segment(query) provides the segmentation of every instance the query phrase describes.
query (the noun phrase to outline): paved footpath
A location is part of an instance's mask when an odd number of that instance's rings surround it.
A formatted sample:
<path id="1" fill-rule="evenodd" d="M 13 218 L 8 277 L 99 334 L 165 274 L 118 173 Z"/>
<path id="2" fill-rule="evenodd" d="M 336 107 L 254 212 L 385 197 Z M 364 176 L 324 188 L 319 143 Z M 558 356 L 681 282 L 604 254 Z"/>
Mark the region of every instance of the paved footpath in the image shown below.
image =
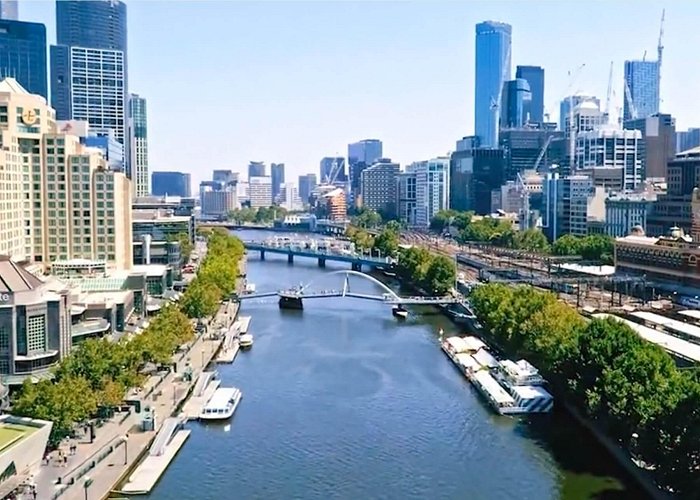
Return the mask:
<path id="1" fill-rule="evenodd" d="M 92 481 L 86 494 L 84 487 L 86 475 L 79 479 L 59 497 L 63 500 L 104 499 L 128 469 L 133 466 L 143 451 L 155 436 L 156 431 L 142 432 L 139 427 L 142 414 L 131 413 L 123 423 L 118 421 L 125 416 L 122 412 L 97 429 L 94 443 L 73 441 L 77 446 L 75 455 L 71 456 L 67 453 L 71 442 L 64 445 L 68 460 L 65 466 L 58 465 L 58 457 L 47 465 L 42 465 L 40 472 L 33 478 L 37 488 L 37 499 L 50 500 L 59 491 L 58 478 L 79 469 L 88 464 L 111 445 L 119 444 L 116 449 L 86 474 Z M 177 355 L 178 370 L 182 371 L 187 360 L 193 372 L 192 382 L 182 382 L 180 373 L 170 373 L 150 396 L 142 402 L 142 408 L 149 406 L 155 410 L 158 428 L 170 416 L 178 404 L 185 398 L 198 375 L 209 363 L 221 343 L 222 339 L 211 339 L 210 334 L 216 332 L 223 326 L 231 324 L 236 313 L 238 305 L 227 303 L 221 307 L 206 333 L 197 338 L 189 351 L 184 355 Z M 146 385 L 144 392 L 148 393 L 149 388 L 159 379 L 153 376 Z M 124 445 L 124 438 L 127 434 L 128 438 Z"/>

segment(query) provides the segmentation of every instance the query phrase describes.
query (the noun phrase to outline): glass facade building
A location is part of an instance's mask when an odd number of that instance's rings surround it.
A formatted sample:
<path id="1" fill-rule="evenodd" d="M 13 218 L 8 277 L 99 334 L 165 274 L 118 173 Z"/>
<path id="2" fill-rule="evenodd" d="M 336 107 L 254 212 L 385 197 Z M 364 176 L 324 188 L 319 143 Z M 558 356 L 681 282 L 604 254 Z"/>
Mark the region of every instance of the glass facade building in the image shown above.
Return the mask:
<path id="1" fill-rule="evenodd" d="M 61 45 L 87 47 L 127 52 L 127 10 L 125 2 L 117 0 L 58 0 L 56 7 L 57 44 Z"/>
<path id="2" fill-rule="evenodd" d="M 191 197 L 191 177 L 189 173 L 171 171 L 169 172 L 153 172 L 151 176 L 152 192 L 153 196 L 170 196 Z"/>
<path id="3" fill-rule="evenodd" d="M 475 83 L 475 134 L 480 138 L 482 146 L 489 147 L 497 147 L 497 123 L 498 117 L 492 109 L 492 103 L 497 102 L 503 82 L 511 79 L 511 53 L 510 49 L 512 29 L 510 25 L 500 22 L 486 21 L 476 25 Z"/>
<path id="4" fill-rule="evenodd" d="M 366 139 L 348 145 L 348 156 L 350 164 L 351 165 L 356 162 L 363 162 L 367 165 L 371 165 L 381 158 L 383 157 L 383 145 L 381 141 L 376 139 Z"/>
<path id="5" fill-rule="evenodd" d="M 48 100 L 46 40 L 46 28 L 43 24 L 8 20 L 2 18 L 0 22 L 0 79 L 7 77 L 15 78 L 29 93 L 41 95 Z M 0 6 L 5 5 L 4 1 Z"/>
<path id="6" fill-rule="evenodd" d="M 315 188 L 317 184 L 317 179 L 315 174 L 308 174 L 299 176 L 298 181 L 298 189 L 299 197 L 304 205 L 308 205 L 310 196 L 312 192 Z"/>
<path id="7" fill-rule="evenodd" d="M 625 121 L 634 118 L 644 118 L 659 113 L 659 68 L 658 61 L 625 61 L 624 68 L 624 75 L 625 85 L 629 87 L 629 92 L 635 112 L 635 116 L 633 116 L 632 109 L 630 105 L 629 98 L 624 98 L 624 107 L 623 116 Z M 625 89 L 625 95 L 628 93 Z"/>
<path id="8" fill-rule="evenodd" d="M 535 123 L 540 124 L 544 123 L 544 68 L 537 66 L 517 66 L 516 71 L 516 79 L 522 79 L 526 80 L 530 88 L 531 98 L 527 106 L 524 111 L 526 121 L 530 123 Z"/>
<path id="9" fill-rule="evenodd" d="M 272 198 L 273 202 L 276 202 L 280 196 L 282 184 L 286 183 L 285 182 L 285 166 L 283 163 L 275 164 L 277 163 L 272 163 L 270 168 L 271 172 L 272 192 Z"/>
<path id="10" fill-rule="evenodd" d="M 127 173 L 134 184 L 134 190 L 135 196 L 140 197 L 146 196 L 150 193 L 149 178 L 148 155 L 147 120 L 147 114 L 146 99 L 143 98 L 136 94 L 131 94 L 129 98 L 129 107 L 128 126 L 129 148 L 131 156 Z"/>
<path id="11" fill-rule="evenodd" d="M 117 141 L 112 130 L 109 133 L 89 136 L 84 139 L 84 145 L 91 147 L 95 147 L 101 150 L 110 168 L 113 170 L 123 171 L 124 167 L 124 156 L 122 144 Z"/>
<path id="12" fill-rule="evenodd" d="M 500 128 L 522 128 L 526 122 L 527 118 L 526 110 L 530 108 L 532 97 L 529 85 L 526 79 L 517 79 L 505 82 L 502 94 Z"/>

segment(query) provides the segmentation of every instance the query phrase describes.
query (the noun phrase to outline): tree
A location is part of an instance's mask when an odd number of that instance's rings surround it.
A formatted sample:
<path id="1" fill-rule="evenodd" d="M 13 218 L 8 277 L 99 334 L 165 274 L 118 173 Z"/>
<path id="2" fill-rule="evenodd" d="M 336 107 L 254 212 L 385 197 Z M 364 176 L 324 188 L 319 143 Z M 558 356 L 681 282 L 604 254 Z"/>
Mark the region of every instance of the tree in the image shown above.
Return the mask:
<path id="1" fill-rule="evenodd" d="M 570 234 L 566 234 L 557 239 L 552 246 L 552 254 L 560 256 L 572 256 L 580 254 L 581 245 L 580 238 Z"/>
<path id="2" fill-rule="evenodd" d="M 182 232 L 177 235 L 176 239 L 180 245 L 180 249 L 183 260 L 183 262 L 187 263 L 194 248 L 194 246 L 191 241 L 189 234 Z"/>
<path id="3" fill-rule="evenodd" d="M 379 235 L 375 237 L 373 246 L 380 251 L 384 255 L 393 257 L 397 254 L 399 247 L 399 234 L 391 229 L 384 229 Z"/>
<path id="4" fill-rule="evenodd" d="M 445 295 L 454 285 L 456 277 L 455 266 L 454 262 L 449 258 L 442 255 L 435 255 L 429 262 L 425 273 L 424 284 L 428 291 L 440 295 Z"/>
<path id="5" fill-rule="evenodd" d="M 198 278 L 195 278 L 188 286 L 180 302 L 180 305 L 184 313 L 191 318 L 204 318 L 210 316 L 215 313 L 221 298 L 221 291 L 216 284 L 206 284 Z"/>
<path id="6" fill-rule="evenodd" d="M 512 246 L 517 249 L 523 250 L 536 253 L 546 253 L 550 251 L 550 246 L 544 234 L 538 229 L 533 228 L 522 231 L 514 232 Z"/>
<path id="7" fill-rule="evenodd" d="M 364 208 L 359 211 L 357 216 L 353 220 L 354 225 L 358 226 L 362 228 L 369 228 L 369 229 L 377 227 L 381 225 L 382 221 L 380 214 L 373 210 Z"/>

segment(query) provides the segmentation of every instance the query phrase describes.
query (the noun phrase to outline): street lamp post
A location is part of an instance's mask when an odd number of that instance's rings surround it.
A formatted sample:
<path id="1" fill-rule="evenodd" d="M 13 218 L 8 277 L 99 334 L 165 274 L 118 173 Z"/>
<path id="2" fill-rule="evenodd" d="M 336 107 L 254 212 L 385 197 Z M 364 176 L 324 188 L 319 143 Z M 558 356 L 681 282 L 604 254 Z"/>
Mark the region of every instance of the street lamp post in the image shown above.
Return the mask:
<path id="1" fill-rule="evenodd" d="M 127 465 L 128 461 L 128 438 L 129 438 L 128 434 L 125 434 L 124 439 L 124 465 Z"/>
<path id="2" fill-rule="evenodd" d="M 88 492 L 89 488 L 93 482 L 93 481 L 90 477 L 86 476 L 83 484 L 85 496 L 85 500 L 88 500 Z"/>

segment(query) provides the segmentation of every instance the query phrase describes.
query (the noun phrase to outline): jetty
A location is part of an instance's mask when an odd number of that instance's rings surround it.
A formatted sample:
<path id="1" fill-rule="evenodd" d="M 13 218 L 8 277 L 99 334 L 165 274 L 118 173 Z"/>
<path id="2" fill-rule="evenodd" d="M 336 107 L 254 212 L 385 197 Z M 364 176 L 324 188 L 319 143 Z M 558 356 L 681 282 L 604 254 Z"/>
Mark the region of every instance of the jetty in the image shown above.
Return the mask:
<path id="1" fill-rule="evenodd" d="M 210 400 L 218 388 L 221 382 L 216 376 L 216 372 L 208 371 L 200 374 L 194 387 L 190 398 L 185 404 L 183 408 L 182 413 L 187 420 L 194 420 L 198 419 L 201 412 L 204 407 Z"/>

